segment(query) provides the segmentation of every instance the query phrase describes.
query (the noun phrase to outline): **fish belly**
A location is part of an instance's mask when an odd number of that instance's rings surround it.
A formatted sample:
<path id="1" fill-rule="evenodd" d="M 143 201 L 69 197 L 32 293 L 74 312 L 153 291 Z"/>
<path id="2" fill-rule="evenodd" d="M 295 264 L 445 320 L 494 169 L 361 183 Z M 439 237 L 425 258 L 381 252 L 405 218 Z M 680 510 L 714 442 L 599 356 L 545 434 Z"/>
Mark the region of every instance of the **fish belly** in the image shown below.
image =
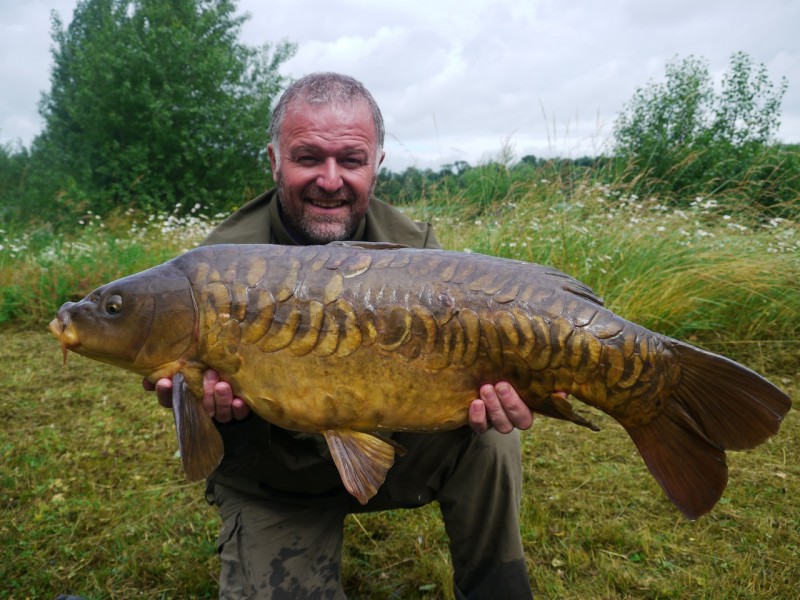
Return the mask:
<path id="1" fill-rule="evenodd" d="M 267 359 L 253 351 L 253 360 L 246 360 L 238 372 L 230 378 L 235 393 L 244 399 L 260 416 L 284 428 L 309 432 L 317 432 L 340 428 L 364 431 L 437 431 L 455 428 L 467 423 L 468 408 L 481 384 L 479 372 L 453 368 L 446 371 L 429 372 L 410 361 L 401 363 L 377 352 L 362 350 L 345 357 L 292 356 L 289 352 L 271 354 Z"/>

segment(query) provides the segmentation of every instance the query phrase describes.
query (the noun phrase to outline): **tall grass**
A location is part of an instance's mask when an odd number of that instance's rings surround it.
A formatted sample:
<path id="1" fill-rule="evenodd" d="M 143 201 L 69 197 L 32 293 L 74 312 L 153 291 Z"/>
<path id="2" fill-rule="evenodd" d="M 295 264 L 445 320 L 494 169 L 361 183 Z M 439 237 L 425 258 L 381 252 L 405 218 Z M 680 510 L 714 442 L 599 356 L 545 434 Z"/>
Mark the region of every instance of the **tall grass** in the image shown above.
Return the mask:
<path id="1" fill-rule="evenodd" d="M 200 206 L 195 205 L 188 216 L 179 216 L 177 206 L 175 213 L 145 216 L 131 211 L 113 214 L 103 219 L 89 212 L 80 220 L 73 234 L 57 234 L 47 225 L 30 230 L 0 232 L 0 323 L 13 323 L 30 326 L 47 322 L 62 302 L 80 298 L 101 284 L 160 263 L 194 246 L 204 238 L 220 215 L 212 217 L 203 213 Z"/>

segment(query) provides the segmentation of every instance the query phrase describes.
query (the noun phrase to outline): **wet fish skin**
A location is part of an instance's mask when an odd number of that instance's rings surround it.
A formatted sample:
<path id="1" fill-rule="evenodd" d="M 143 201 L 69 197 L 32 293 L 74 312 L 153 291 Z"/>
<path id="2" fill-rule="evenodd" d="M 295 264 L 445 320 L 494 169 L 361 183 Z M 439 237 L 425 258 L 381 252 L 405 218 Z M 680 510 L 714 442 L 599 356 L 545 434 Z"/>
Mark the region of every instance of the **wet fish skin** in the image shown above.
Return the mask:
<path id="1" fill-rule="evenodd" d="M 630 424 L 650 420 L 656 405 L 646 404 L 631 412 L 632 403 L 659 385 L 675 385 L 668 379 L 651 375 L 674 358 L 667 352 L 655 351 L 659 338 L 603 309 L 587 288 L 553 270 L 524 263 L 458 253 L 395 249 L 373 258 L 370 252 L 346 247 L 275 247 L 270 251 L 281 264 L 266 276 L 265 258 L 259 254 L 235 258 L 242 250 L 217 246 L 207 249 L 205 260 L 193 257 L 186 271 L 193 285 L 200 311 L 200 356 L 213 357 L 214 366 L 235 383 L 237 394 L 264 387 L 267 378 L 274 397 L 286 397 L 294 390 L 314 398 L 318 377 L 313 374 L 331 364 L 337 367 L 326 375 L 327 387 L 338 386 L 351 401 L 317 406 L 310 416 L 305 406 L 288 407 L 282 401 L 269 420 L 281 419 L 287 428 L 318 431 L 345 424 L 357 428 L 436 430 L 453 426 L 442 422 L 442 405 L 452 406 L 458 426 L 465 421 L 467 402 L 483 382 L 508 378 L 533 405 L 558 389 L 598 399 L 599 408 Z M 406 388 L 426 390 L 426 413 L 420 415 L 419 404 L 396 396 Z M 341 406 L 355 403 L 364 422 L 342 422 Z M 392 422 L 384 424 L 366 406 L 382 406 L 391 401 Z M 585 297 L 564 293 L 559 286 L 571 286 Z M 363 393 L 376 390 L 381 400 L 366 400 Z M 523 273 L 532 280 L 524 286 L 517 282 Z M 268 354 L 270 366 L 248 367 L 263 361 Z M 360 372 L 364 381 L 354 384 L 353 375 Z M 453 403 L 454 390 L 459 390 L 461 399 Z M 215 263 L 227 265 L 224 272 L 214 268 Z M 304 371 L 305 377 L 284 376 Z M 641 359 L 643 349 L 651 360 Z M 398 364 L 408 368 L 398 373 Z"/>
<path id="2" fill-rule="evenodd" d="M 708 511 L 719 498 L 727 482 L 724 450 L 752 448 L 776 432 L 791 403 L 782 391 L 741 365 L 645 329 L 608 311 L 589 288 L 557 270 L 524 262 L 456 252 L 335 244 L 309 247 L 224 245 L 199 248 L 151 270 L 105 285 L 80 303 L 64 305 L 51 326 L 63 347 L 137 372 L 153 380 L 180 372 L 186 378 L 185 429 L 206 433 L 185 435 L 187 475 L 205 477 L 219 459 L 195 441 L 212 435 L 196 400 L 202 393 L 202 371 L 213 367 L 259 415 L 283 428 L 325 434 L 346 487 L 364 503 L 379 487 L 397 449 L 371 434 L 380 431 L 435 431 L 460 426 L 467 422 L 468 406 L 481 384 L 509 380 L 533 411 L 592 427 L 557 392 L 565 391 L 614 417 L 626 428 L 654 476 L 674 503 L 692 519 Z M 105 308 L 111 298 L 122 298 L 123 313 L 107 316 Z M 120 341 L 118 349 L 99 351 L 111 336 Z"/>

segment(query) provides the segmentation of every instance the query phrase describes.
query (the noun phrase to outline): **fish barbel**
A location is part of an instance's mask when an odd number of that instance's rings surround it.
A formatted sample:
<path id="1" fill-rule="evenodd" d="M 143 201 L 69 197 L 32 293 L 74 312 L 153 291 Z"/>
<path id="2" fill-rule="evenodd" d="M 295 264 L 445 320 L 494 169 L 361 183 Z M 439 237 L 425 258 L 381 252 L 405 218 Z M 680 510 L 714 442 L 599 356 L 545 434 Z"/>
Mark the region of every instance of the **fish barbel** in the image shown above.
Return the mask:
<path id="1" fill-rule="evenodd" d="M 321 246 L 221 245 L 197 248 L 163 264 L 100 287 L 78 303 L 64 303 L 49 327 L 66 350 L 139 373 L 151 381 L 174 376 L 176 423 L 187 478 L 194 480 L 208 476 L 223 458 L 222 441 L 211 419 L 200 407 L 203 371 L 213 368 L 258 415 L 282 428 L 324 435 L 346 489 L 363 503 L 375 494 L 400 449 L 379 432 L 448 430 L 468 423 L 468 407 L 482 384 L 509 381 L 533 412 L 592 427 L 564 397 L 563 392 L 610 415 L 624 427 L 666 495 L 690 519 L 711 510 L 727 484 L 726 450 L 749 449 L 776 433 L 791 404 L 789 397 L 773 384 L 740 364 L 646 329 L 611 313 L 587 286 L 555 269 L 515 260 L 439 250 L 419 250 L 380 244 L 336 244 Z"/>

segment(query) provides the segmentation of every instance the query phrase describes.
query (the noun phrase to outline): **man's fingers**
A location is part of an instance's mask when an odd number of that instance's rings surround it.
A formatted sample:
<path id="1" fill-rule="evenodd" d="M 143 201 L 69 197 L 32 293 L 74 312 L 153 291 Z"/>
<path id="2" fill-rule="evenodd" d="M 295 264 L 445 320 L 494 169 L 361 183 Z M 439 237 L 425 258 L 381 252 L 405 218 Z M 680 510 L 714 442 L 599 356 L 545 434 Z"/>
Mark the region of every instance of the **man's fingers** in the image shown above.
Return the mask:
<path id="1" fill-rule="evenodd" d="M 243 400 L 234 397 L 230 385 L 226 382 L 221 381 L 217 372 L 210 369 L 203 373 L 203 395 L 201 401 L 202 408 L 207 414 L 221 423 L 226 423 L 234 419 L 239 420 L 246 418 L 252 411 Z M 143 388 L 147 391 L 155 391 L 160 405 L 166 408 L 172 408 L 172 380 L 168 378 L 161 378 L 154 385 L 145 378 L 142 382 Z"/>
<path id="2" fill-rule="evenodd" d="M 486 409 L 484 402 L 480 399 L 476 399 L 470 404 L 468 417 L 470 426 L 477 433 L 485 433 L 489 428 L 489 424 L 487 420 Z"/>
<path id="3" fill-rule="evenodd" d="M 213 393 L 215 402 L 215 411 L 214 418 L 221 423 L 226 423 L 232 420 L 234 417 L 232 405 L 234 400 L 230 385 L 226 382 L 218 382 L 214 387 Z"/>
<path id="4" fill-rule="evenodd" d="M 486 416 L 491 425 L 501 433 L 508 433 L 513 430 L 514 426 L 507 415 L 504 407 L 501 403 L 496 387 L 491 385 L 485 385 L 480 388 L 480 397 L 483 401 L 486 409 Z"/>
<path id="5" fill-rule="evenodd" d="M 522 429 L 528 429 L 532 425 L 533 416 L 530 410 L 511 385 L 506 382 L 500 382 L 496 385 L 483 385 L 480 390 L 480 401 L 475 401 L 470 405 L 469 414 L 470 423 L 477 432 L 482 432 L 492 426 L 502 433 L 508 433 L 515 428 Z M 485 411 L 484 419 L 485 423 L 481 421 L 481 410 Z"/>
<path id="6" fill-rule="evenodd" d="M 215 387 L 219 382 L 219 376 L 217 372 L 209 369 L 204 372 L 203 377 L 203 393 L 201 403 L 203 408 L 207 414 L 213 418 L 217 416 L 217 409 L 215 397 Z"/>
<path id="7" fill-rule="evenodd" d="M 243 400 L 234 397 L 230 384 L 220 379 L 216 371 L 209 369 L 203 374 L 203 395 L 202 404 L 205 411 L 219 423 L 227 423 L 234 419 L 239 420 L 248 416 L 251 410 Z"/>
<path id="8" fill-rule="evenodd" d="M 533 420 L 533 416 L 529 408 L 525 404 L 511 385 L 505 382 L 500 382 L 495 387 L 496 392 L 503 409 L 504 414 L 513 427 L 520 429 L 527 429 L 531 427 Z"/>
<path id="9" fill-rule="evenodd" d="M 232 407 L 232 411 L 234 419 L 239 420 L 246 418 L 250 414 L 251 410 L 249 406 L 240 398 L 233 398 Z"/>
<path id="10" fill-rule="evenodd" d="M 143 379 L 142 384 L 144 390 L 149 391 L 155 391 L 159 404 L 165 408 L 172 408 L 172 380 L 168 378 L 161 378 L 154 384 L 146 379 Z"/>

